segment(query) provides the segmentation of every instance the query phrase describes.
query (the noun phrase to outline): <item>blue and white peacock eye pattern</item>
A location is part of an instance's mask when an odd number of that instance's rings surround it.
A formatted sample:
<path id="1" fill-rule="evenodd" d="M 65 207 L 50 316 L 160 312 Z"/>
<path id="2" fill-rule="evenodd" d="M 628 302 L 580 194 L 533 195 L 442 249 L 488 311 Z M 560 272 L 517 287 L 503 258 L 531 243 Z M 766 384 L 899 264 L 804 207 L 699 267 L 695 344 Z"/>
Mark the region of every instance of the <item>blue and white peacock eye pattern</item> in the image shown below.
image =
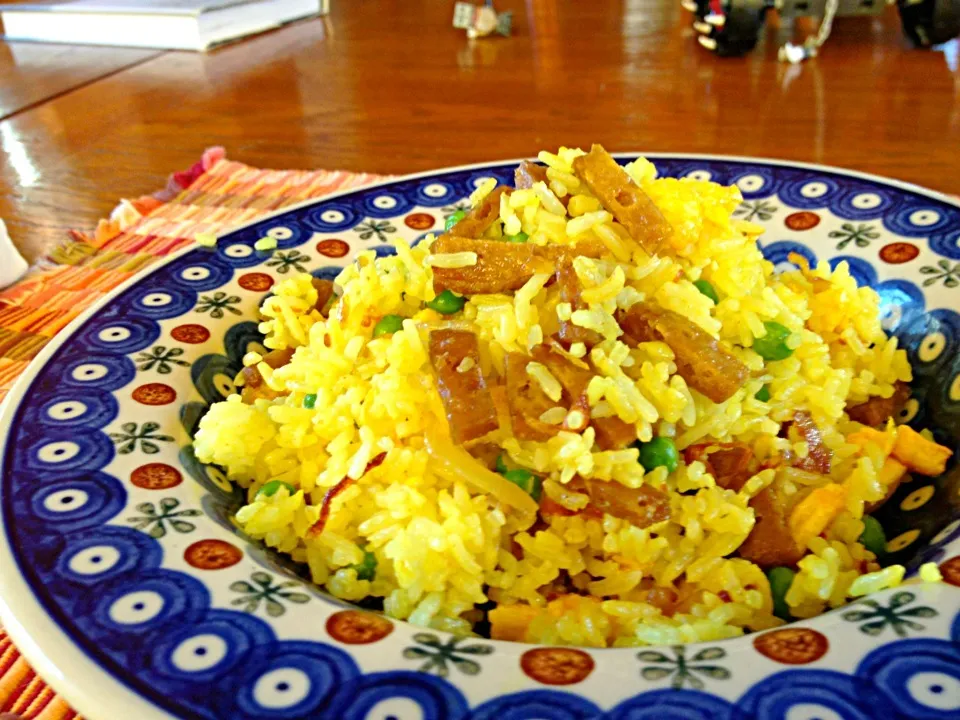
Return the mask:
<path id="1" fill-rule="evenodd" d="M 505 164 L 398 180 L 276 215 L 229 234 L 212 249 L 190 249 L 135 282 L 81 324 L 36 373 L 16 409 L 0 482 L 1 523 L 22 574 L 46 611 L 88 658 L 162 711 L 189 718 L 494 719 L 708 720 L 960 717 L 960 588 L 960 491 L 960 473 L 903 485 L 878 514 L 889 538 L 888 559 L 915 569 L 923 562 L 938 562 L 947 584 L 937 589 L 912 584 L 860 600 L 823 617 L 741 639 L 692 646 L 594 651 L 569 648 L 533 648 L 411 627 L 342 603 L 306 582 L 304 568 L 245 537 L 230 520 L 244 497 L 219 468 L 197 462 L 190 441 L 208 405 L 230 395 L 245 352 L 263 350 L 255 310 L 274 284 L 302 270 L 331 279 L 363 249 L 390 255 L 395 237 L 413 243 L 438 230 L 485 177 L 511 182 L 513 166 Z M 916 371 L 912 397 L 899 421 L 932 428 L 938 440 L 957 449 L 960 425 L 960 207 L 912 189 L 826 170 L 748 162 L 666 157 L 654 160 L 661 174 L 737 185 L 745 198 L 735 217 L 765 226 L 761 250 L 778 269 L 792 267 L 795 253 L 811 262 L 847 263 L 854 278 L 881 294 L 884 329 L 900 338 Z M 253 247 L 264 236 L 277 241 L 270 251 Z"/>

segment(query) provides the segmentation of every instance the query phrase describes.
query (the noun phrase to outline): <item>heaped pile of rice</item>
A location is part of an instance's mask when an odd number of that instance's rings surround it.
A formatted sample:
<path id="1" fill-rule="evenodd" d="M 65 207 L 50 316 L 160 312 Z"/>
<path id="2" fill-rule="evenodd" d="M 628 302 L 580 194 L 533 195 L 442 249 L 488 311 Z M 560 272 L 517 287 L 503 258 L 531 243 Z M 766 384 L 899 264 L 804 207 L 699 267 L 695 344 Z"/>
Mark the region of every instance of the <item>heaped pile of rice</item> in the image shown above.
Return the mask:
<path id="1" fill-rule="evenodd" d="M 246 532 L 309 566 L 314 581 L 345 600 L 381 598 L 386 614 L 431 628 L 467 633 L 489 622 L 493 638 L 596 646 L 674 643 L 725 638 L 811 616 L 902 580 L 902 566 L 880 567 L 883 531 L 869 515 L 909 473 L 940 474 L 951 452 L 891 419 L 908 396 L 911 371 L 905 353 L 880 329 L 877 294 L 856 284 L 844 263 L 776 275 L 755 244 L 760 227 L 731 217 L 741 198 L 738 189 L 690 179 L 658 179 L 653 164 L 641 158 L 622 169 L 597 145 L 589 153 L 563 148 L 517 168 L 516 189 L 485 184 L 471 196 L 471 213 L 448 220 L 447 232 L 379 260 L 368 250 L 329 284 L 305 274 L 281 282 L 262 308 L 268 355 L 249 354 L 238 382 L 244 391 L 210 408 L 195 439 L 198 458 L 221 465 L 249 494 L 235 520 Z"/>

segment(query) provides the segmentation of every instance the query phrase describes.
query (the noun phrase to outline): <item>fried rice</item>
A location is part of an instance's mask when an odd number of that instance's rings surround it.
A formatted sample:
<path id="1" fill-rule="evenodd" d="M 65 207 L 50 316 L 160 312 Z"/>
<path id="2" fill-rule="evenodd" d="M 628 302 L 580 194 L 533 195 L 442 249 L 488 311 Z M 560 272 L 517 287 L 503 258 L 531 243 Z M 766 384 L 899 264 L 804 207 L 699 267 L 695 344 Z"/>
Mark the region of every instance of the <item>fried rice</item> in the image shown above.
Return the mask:
<path id="1" fill-rule="evenodd" d="M 313 581 L 341 600 L 381 603 L 386 615 L 436 629 L 468 634 L 490 626 L 496 639 L 603 647 L 692 642 L 731 637 L 819 614 L 866 593 L 897 585 L 905 574 L 901 566 L 883 567 L 863 542 L 865 518 L 913 473 L 938 474 L 950 454 L 923 435 L 895 425 L 892 416 L 912 374 L 905 352 L 880 327 L 877 293 L 856 283 L 844 262 L 777 274 L 756 245 L 763 228 L 733 216 L 741 200 L 739 189 L 691 179 L 658 178 L 653 164 L 640 158 L 616 174 L 598 145 L 589 153 L 564 147 L 518 169 L 516 189 L 484 182 L 470 198 L 473 210 L 444 233 L 410 246 L 398 239 L 392 257 L 364 251 L 328 286 L 305 273 L 280 282 L 260 307 L 267 354 L 249 353 L 237 381 L 242 390 L 208 409 L 194 441 L 197 458 L 220 466 L 248 495 L 235 520 L 245 532 L 308 567 Z M 787 583 L 771 589 L 772 570 L 788 568 Z"/>

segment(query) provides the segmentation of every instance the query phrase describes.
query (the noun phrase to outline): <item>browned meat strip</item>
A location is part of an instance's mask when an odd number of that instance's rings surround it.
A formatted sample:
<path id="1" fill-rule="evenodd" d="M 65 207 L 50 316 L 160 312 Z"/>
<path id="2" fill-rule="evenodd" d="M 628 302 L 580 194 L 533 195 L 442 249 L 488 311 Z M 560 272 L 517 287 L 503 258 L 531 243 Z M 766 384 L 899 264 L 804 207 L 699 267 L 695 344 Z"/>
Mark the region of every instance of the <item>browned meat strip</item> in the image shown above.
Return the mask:
<path id="1" fill-rule="evenodd" d="M 451 437 L 455 444 L 460 444 L 478 438 L 498 428 L 497 413 L 480 366 L 478 340 L 475 334 L 460 330 L 443 329 L 430 331 L 429 340 L 429 354 L 450 427 Z M 468 358 L 473 361 L 467 369 L 460 368 L 461 362 Z"/>
<path id="2" fill-rule="evenodd" d="M 531 189 L 536 182 L 541 182 L 548 183 L 546 167 L 527 160 L 521 162 L 515 171 L 515 185 L 517 189 Z"/>
<path id="3" fill-rule="evenodd" d="M 518 439 L 526 440 L 545 441 L 563 429 L 561 425 L 552 425 L 538 420 L 543 413 L 555 405 L 536 382 L 530 378 L 525 369 L 531 358 L 520 353 L 509 353 L 506 357 L 506 377 L 507 399 L 510 411 L 513 433 Z"/>
<path id="4" fill-rule="evenodd" d="M 669 496 L 661 491 L 648 486 L 632 489 L 615 482 L 584 479 L 578 476 L 562 488 L 564 492 L 587 494 L 590 499 L 589 503 L 583 510 L 577 511 L 570 510 L 545 494 L 540 499 L 540 514 L 545 517 L 551 515 L 569 516 L 578 515 L 588 518 L 601 519 L 605 513 L 624 519 L 642 529 L 670 518 Z"/>
<path id="5" fill-rule="evenodd" d="M 672 232 L 672 228 L 647 194 L 633 182 L 627 173 L 609 154 L 602 146 L 594 144 L 589 153 L 574 160 L 573 169 L 578 178 L 585 183 L 602 204 L 627 230 L 632 237 L 650 254 L 655 254 Z"/>
<path id="6" fill-rule="evenodd" d="M 581 298 L 581 284 L 573 266 L 573 258 L 568 256 L 561 259 L 556 273 L 557 285 L 561 302 L 569 302 L 573 310 L 587 309 L 587 305 Z M 572 344 L 578 342 L 584 343 L 588 349 L 599 343 L 601 339 L 600 335 L 595 331 L 578 326 L 569 320 L 560 321 L 560 326 L 557 336 L 568 347 Z"/>
<path id="7" fill-rule="evenodd" d="M 545 366 L 558 381 L 563 388 L 563 394 L 562 399 L 565 406 L 582 414 L 582 421 L 573 427 L 564 422 L 564 429 L 576 432 L 582 432 L 587 426 L 590 419 L 590 409 L 587 399 L 586 391 L 593 374 L 587 367 L 579 367 L 566 357 L 559 353 L 551 350 L 545 346 L 541 345 L 533 349 L 532 358 Z"/>
<path id="8" fill-rule="evenodd" d="M 829 474 L 831 466 L 832 452 L 822 443 L 822 435 L 809 413 L 802 411 L 795 413 L 793 421 L 784 425 L 787 429 L 787 438 L 792 427 L 807 444 L 808 454 L 806 458 L 796 458 L 793 463 L 794 467 L 808 471 L 823 474 Z"/>
<path id="9" fill-rule="evenodd" d="M 504 452 L 495 443 L 483 442 L 472 445 L 468 450 L 469 454 L 488 470 L 495 470 L 497 458 Z"/>
<path id="10" fill-rule="evenodd" d="M 522 161 L 515 171 L 515 185 L 517 189 L 531 189 L 536 182 L 543 182 L 549 186 L 549 180 L 547 176 L 547 168 L 529 161 Z M 557 198 L 566 207 L 569 205 L 570 195 Z"/>
<path id="11" fill-rule="evenodd" d="M 313 287 L 317 290 L 318 298 L 314 306 L 320 313 L 323 317 L 327 317 L 330 305 L 335 296 L 335 284 L 330 280 L 313 277 L 312 280 Z"/>
<path id="12" fill-rule="evenodd" d="M 895 384 L 893 395 L 889 398 L 873 397 L 863 403 L 846 408 L 849 418 L 868 426 L 876 427 L 882 425 L 889 418 L 900 412 L 910 396 L 910 388 L 907 383 L 900 381 Z"/>
<path id="13" fill-rule="evenodd" d="M 507 186 L 499 186 L 492 191 L 460 221 L 455 226 L 455 231 L 458 236 L 469 238 L 480 238 L 485 231 L 499 218 L 500 199 L 501 195 L 511 193 L 513 189 Z"/>
<path id="14" fill-rule="evenodd" d="M 597 259 L 607 252 L 606 246 L 597 237 L 587 240 L 581 240 L 571 246 L 557 245 L 548 245 L 536 248 L 535 252 L 551 259 L 558 265 L 565 260 L 572 261 L 577 255 Z"/>
<path id="15" fill-rule="evenodd" d="M 621 518 L 642 529 L 669 518 L 670 514 L 669 496 L 664 492 L 642 484 L 639 488 L 628 488 L 619 483 L 595 480 L 584 480 L 587 494 L 590 498 L 590 505 L 597 510 Z"/>
<path id="16" fill-rule="evenodd" d="M 738 442 L 726 443 L 715 442 L 692 445 L 684 450 L 685 462 L 689 464 L 698 460 L 704 463 L 707 469 L 721 487 L 739 492 L 751 476 L 750 465 L 753 458 L 753 451 L 746 444 Z"/>
<path id="17" fill-rule="evenodd" d="M 255 365 L 243 368 L 242 374 L 244 382 L 241 398 L 244 403 L 251 404 L 257 399 L 261 398 L 271 400 L 289 394 L 272 390 L 269 386 L 264 383 L 262 375 Z M 294 347 L 281 350 L 273 350 L 263 355 L 263 361 L 270 367 L 274 369 L 278 368 L 289 363 L 294 353 Z"/>
<path id="18" fill-rule="evenodd" d="M 518 290 L 536 273 L 553 273 L 555 269 L 554 261 L 536 252 L 536 247 L 530 244 L 521 244 L 492 240 L 479 240 L 453 235 L 441 235 L 436 241 L 432 249 L 434 254 L 473 252 L 479 257 L 475 265 L 457 268 L 434 268 L 434 290 L 439 293 L 447 289 L 462 295 L 502 293 Z"/>
<path id="19" fill-rule="evenodd" d="M 596 443 L 603 450 L 616 450 L 628 447 L 638 440 L 635 426 L 625 422 L 616 416 L 601 418 L 593 418 L 591 422 L 596 434 Z"/>
<path id="20" fill-rule="evenodd" d="M 693 322 L 678 313 L 645 303 L 637 303 L 628 310 L 617 312 L 617 319 L 626 336 L 626 342 L 635 344 L 651 341 L 663 341 L 674 351 L 678 373 L 690 387 L 698 391 L 716 403 L 726 401 L 743 386 L 749 376 L 749 370 L 746 365 L 721 347 L 716 339 Z"/>
<path id="21" fill-rule="evenodd" d="M 739 548 L 739 555 L 765 569 L 777 566 L 793 566 L 803 557 L 803 549 L 799 547 L 789 530 L 788 521 L 789 514 L 784 500 L 772 484 L 754 497 L 750 503 L 756 514 L 756 523 L 750 534 Z"/>

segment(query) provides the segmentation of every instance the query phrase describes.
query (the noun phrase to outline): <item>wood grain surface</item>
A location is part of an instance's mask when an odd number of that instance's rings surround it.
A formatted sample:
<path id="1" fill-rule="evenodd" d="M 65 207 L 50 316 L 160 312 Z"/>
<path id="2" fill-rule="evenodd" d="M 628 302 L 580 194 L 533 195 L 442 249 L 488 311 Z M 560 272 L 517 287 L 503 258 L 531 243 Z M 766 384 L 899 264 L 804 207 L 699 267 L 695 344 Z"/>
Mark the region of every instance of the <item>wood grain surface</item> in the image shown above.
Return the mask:
<path id="1" fill-rule="evenodd" d="M 159 55 L 158 51 L 137 49 L 93 47 L 21 42 L 0 43 L 0 120 L 81 86 Z"/>
<path id="2" fill-rule="evenodd" d="M 400 174 L 448 165 L 529 155 L 542 147 L 600 141 L 612 150 L 667 151 L 753 155 L 832 164 L 919 183 L 949 193 L 960 193 L 960 79 L 957 40 L 940 51 L 912 50 L 902 37 L 895 8 L 880 19 L 840 19 L 820 57 L 797 67 L 776 62 L 776 49 L 783 40 L 812 26 L 769 26 L 757 50 L 744 59 L 719 59 L 698 46 L 690 29 L 691 15 L 669 0 L 590 1 L 498 0 L 498 8 L 515 11 L 514 37 L 471 41 L 450 26 L 451 3 L 423 0 L 341 1 L 327 18 L 304 21 L 206 55 L 170 52 L 62 95 L 0 124 L 0 212 L 20 245 L 33 257 L 72 227 L 90 227 L 122 198 L 160 188 L 170 172 L 190 166 L 206 146 L 222 144 L 233 159 L 265 167 L 347 169 Z"/>

